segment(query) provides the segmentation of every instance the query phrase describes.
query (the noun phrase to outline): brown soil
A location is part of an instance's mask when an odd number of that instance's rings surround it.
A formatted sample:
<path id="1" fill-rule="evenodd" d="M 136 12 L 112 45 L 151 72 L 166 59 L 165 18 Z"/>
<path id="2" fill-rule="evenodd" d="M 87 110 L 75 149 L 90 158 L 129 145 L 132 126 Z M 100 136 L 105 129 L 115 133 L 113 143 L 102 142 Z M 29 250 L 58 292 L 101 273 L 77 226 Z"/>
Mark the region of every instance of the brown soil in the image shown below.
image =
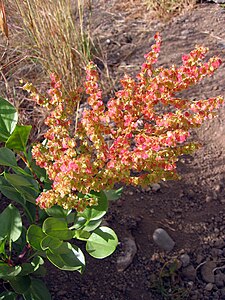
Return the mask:
<path id="1" fill-rule="evenodd" d="M 124 189 L 121 199 L 113 203 L 106 220 L 119 236 L 120 244 L 115 253 L 109 258 L 102 260 L 97 260 L 87 257 L 87 266 L 84 275 L 73 272 L 63 272 L 49 265 L 46 282 L 54 299 L 60 300 L 73 299 L 86 300 L 90 299 L 95 300 L 184 299 L 225 299 L 225 229 L 225 108 L 222 108 L 218 117 L 205 123 L 203 127 L 193 134 L 201 143 L 203 147 L 192 156 L 181 158 L 178 164 L 178 168 L 182 178 L 180 181 L 160 183 L 160 189 L 156 192 L 129 187 Z M 143 55 L 148 52 L 156 31 L 160 31 L 164 42 L 159 63 L 165 66 L 181 62 L 181 56 L 194 48 L 197 43 L 210 47 L 210 56 L 218 55 L 225 61 L 225 9 L 216 3 L 199 4 L 192 10 L 166 24 L 153 20 L 153 16 L 142 7 L 139 1 L 131 1 L 124 5 L 123 1 L 113 0 L 109 1 L 99 0 L 93 6 L 93 32 L 99 37 L 103 50 L 106 54 L 112 81 L 116 80 L 125 72 L 135 74 L 143 61 Z M 198 99 L 220 95 L 225 96 L 225 62 L 214 76 L 186 92 L 183 96 Z M 176 243 L 174 248 L 170 253 L 163 252 L 155 244 L 152 237 L 154 230 L 159 227 L 165 229 Z M 127 254 L 123 245 L 126 237 L 134 239 L 137 247 L 137 251 L 130 265 L 122 272 L 118 271 L 117 258 Z M 215 261 L 215 265 L 212 282 L 206 280 L 202 271 L 202 266 L 209 260 Z M 178 261 L 178 268 L 167 277 L 163 272 L 176 257 Z M 179 263 L 181 254 L 187 254 L 191 260 L 186 268 Z M 177 295 L 174 288 L 178 288 Z M 186 298 L 183 292 L 187 294 Z"/>

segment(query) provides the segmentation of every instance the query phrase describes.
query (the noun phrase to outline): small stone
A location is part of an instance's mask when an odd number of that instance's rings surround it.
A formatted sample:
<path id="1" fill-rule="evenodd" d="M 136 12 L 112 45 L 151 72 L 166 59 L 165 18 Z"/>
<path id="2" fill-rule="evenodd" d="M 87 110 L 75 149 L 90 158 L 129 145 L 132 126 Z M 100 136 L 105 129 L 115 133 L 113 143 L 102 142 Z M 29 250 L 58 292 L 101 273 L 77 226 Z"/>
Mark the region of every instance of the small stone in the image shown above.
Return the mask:
<path id="1" fill-rule="evenodd" d="M 201 268 L 201 272 L 202 278 L 205 282 L 210 283 L 214 283 L 215 280 L 213 270 L 216 266 L 216 263 L 213 261 L 207 261 Z"/>
<path id="2" fill-rule="evenodd" d="M 107 44 L 110 44 L 111 42 L 110 38 L 109 40 L 108 38 L 106 41 Z"/>
<path id="3" fill-rule="evenodd" d="M 193 265 L 190 265 L 182 269 L 182 273 L 185 278 L 191 281 L 195 281 L 196 275 L 196 270 Z"/>
<path id="4" fill-rule="evenodd" d="M 215 276 L 215 283 L 218 288 L 223 288 L 225 286 L 224 283 L 224 274 L 219 270 L 218 270 Z"/>
<path id="5" fill-rule="evenodd" d="M 152 184 L 151 187 L 153 192 L 155 192 L 159 191 L 161 187 L 160 186 L 159 184 L 155 183 L 156 184 Z"/>
<path id="6" fill-rule="evenodd" d="M 214 246 L 217 248 L 221 249 L 225 247 L 225 241 L 221 239 L 219 239 L 215 241 Z"/>
<path id="7" fill-rule="evenodd" d="M 182 254 L 180 257 L 181 263 L 182 261 L 182 266 L 185 267 L 187 267 L 190 263 L 190 256 L 186 254 Z"/>
<path id="8" fill-rule="evenodd" d="M 159 228 L 155 230 L 153 234 L 153 239 L 156 244 L 162 249 L 166 251 L 170 251 L 174 248 L 175 244 L 175 242 L 173 240 L 164 229 L 160 228 Z"/>
<path id="9" fill-rule="evenodd" d="M 205 290 L 210 291 L 212 290 L 214 285 L 212 284 L 214 283 L 208 283 L 207 285 L 206 283 Z"/>
<path id="10" fill-rule="evenodd" d="M 123 272 L 132 262 L 135 255 L 137 251 L 137 247 L 135 241 L 133 237 L 127 237 L 129 238 L 124 238 L 123 244 L 124 248 L 124 253 L 117 258 L 117 268 L 118 272 Z"/>
<path id="11" fill-rule="evenodd" d="M 223 255 L 223 250 L 216 248 L 212 248 L 211 253 L 212 257 L 216 257 L 215 258 Z"/>

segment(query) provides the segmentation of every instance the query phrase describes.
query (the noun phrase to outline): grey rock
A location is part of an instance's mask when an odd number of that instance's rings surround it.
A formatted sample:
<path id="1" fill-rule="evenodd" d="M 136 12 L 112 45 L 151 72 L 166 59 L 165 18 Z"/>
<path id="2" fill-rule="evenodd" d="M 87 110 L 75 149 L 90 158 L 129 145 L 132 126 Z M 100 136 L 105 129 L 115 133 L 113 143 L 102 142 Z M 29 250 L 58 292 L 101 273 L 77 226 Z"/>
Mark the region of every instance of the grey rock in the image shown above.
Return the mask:
<path id="1" fill-rule="evenodd" d="M 214 258 L 219 257 L 223 255 L 223 250 L 217 248 L 213 248 L 212 247 L 211 252 L 212 257 L 216 257 Z"/>
<path id="2" fill-rule="evenodd" d="M 194 281 L 196 277 L 196 270 L 193 265 L 190 265 L 182 269 L 182 273 L 185 278 L 189 280 Z"/>
<path id="3" fill-rule="evenodd" d="M 157 183 L 153 184 L 151 186 L 153 192 L 156 192 L 160 190 L 161 186 Z"/>
<path id="4" fill-rule="evenodd" d="M 219 270 L 218 270 L 215 276 L 215 283 L 218 288 L 223 288 L 225 286 L 224 283 L 224 274 Z"/>
<path id="5" fill-rule="evenodd" d="M 206 283 L 205 290 L 210 291 L 212 290 L 214 286 L 213 283 L 208 283 L 207 285 Z"/>
<path id="6" fill-rule="evenodd" d="M 124 250 L 123 254 L 118 257 L 117 260 L 117 268 L 118 272 L 123 272 L 132 262 L 135 255 L 137 251 L 137 247 L 135 241 L 133 237 L 126 237 L 128 238 L 124 238 L 123 244 Z"/>
<path id="7" fill-rule="evenodd" d="M 174 247 L 175 246 L 175 242 L 173 240 L 165 230 L 161 228 L 157 228 L 154 232 L 153 235 L 153 239 L 156 244 L 163 250 L 167 251 L 171 251 Z"/>
<path id="8" fill-rule="evenodd" d="M 213 261 L 207 261 L 201 268 L 201 272 L 202 278 L 205 282 L 210 283 L 214 283 L 215 281 L 213 270 L 216 266 L 216 263 Z"/>
<path id="9" fill-rule="evenodd" d="M 187 254 L 182 254 L 180 257 L 180 259 L 182 263 L 182 265 L 183 267 L 187 267 L 190 263 L 190 256 Z"/>

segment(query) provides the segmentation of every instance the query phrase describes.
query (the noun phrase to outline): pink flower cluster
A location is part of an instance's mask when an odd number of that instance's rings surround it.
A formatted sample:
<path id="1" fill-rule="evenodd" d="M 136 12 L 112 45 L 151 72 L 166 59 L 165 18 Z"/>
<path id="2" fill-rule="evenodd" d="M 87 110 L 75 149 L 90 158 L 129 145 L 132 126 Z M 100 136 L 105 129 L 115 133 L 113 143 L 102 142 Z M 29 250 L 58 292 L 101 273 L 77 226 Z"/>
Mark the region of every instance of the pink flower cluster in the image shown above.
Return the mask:
<path id="1" fill-rule="evenodd" d="M 207 49 L 203 47 L 197 47 L 189 54 L 183 56 L 183 64 L 177 68 L 174 64 L 169 68 L 152 68 L 159 56 L 161 41 L 159 34 L 155 34 L 155 43 L 150 51 L 145 57 L 146 61 L 136 79 L 126 76 L 121 80 L 122 89 L 115 93 L 115 97 L 109 100 L 106 106 L 102 100 L 102 93 L 98 84 L 98 74 L 93 63 L 87 65 L 85 88 L 88 95 L 87 106 L 74 129 L 75 117 L 74 108 L 83 95 L 83 91 L 77 90 L 73 97 L 67 98 L 62 95 L 60 81 L 53 74 L 51 78 L 52 89 L 49 91 L 50 99 L 40 96 L 31 85 L 26 85 L 25 89 L 31 91 L 35 100 L 49 109 L 50 113 L 46 121 L 49 129 L 45 135 L 46 140 L 33 147 L 32 153 L 38 165 L 45 169 L 52 183 L 52 190 L 43 191 L 37 200 L 40 207 L 47 208 L 57 204 L 67 208 L 76 208 L 79 212 L 87 206 L 96 204 L 96 200 L 92 197 L 81 197 L 80 195 L 88 195 L 92 191 L 99 191 L 113 188 L 115 183 L 119 183 L 145 186 L 161 180 L 177 179 L 176 162 L 181 154 L 190 153 L 197 148 L 197 144 L 187 141 L 190 129 L 201 125 L 204 120 L 213 116 L 216 110 L 224 101 L 220 96 L 204 100 L 193 101 L 176 97 L 176 92 L 180 92 L 200 81 L 205 77 L 214 73 L 221 63 L 218 57 L 211 58 L 207 62 L 203 62 Z"/>

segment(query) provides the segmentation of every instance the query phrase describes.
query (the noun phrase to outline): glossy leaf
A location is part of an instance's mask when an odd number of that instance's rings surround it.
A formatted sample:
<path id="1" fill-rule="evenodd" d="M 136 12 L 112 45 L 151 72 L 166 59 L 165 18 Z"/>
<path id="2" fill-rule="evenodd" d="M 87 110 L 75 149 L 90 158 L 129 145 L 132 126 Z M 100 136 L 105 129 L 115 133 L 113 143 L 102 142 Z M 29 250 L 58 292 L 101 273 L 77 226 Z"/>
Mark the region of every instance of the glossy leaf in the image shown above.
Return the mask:
<path id="1" fill-rule="evenodd" d="M 26 238 L 27 242 L 31 245 L 31 247 L 37 250 L 38 250 L 42 251 L 41 244 L 42 239 L 46 237 L 46 235 L 39 226 L 33 224 L 28 228 Z"/>
<path id="2" fill-rule="evenodd" d="M 22 269 L 20 273 L 20 276 L 30 275 L 28 274 L 33 273 L 38 270 L 40 266 L 44 264 L 44 263 L 43 259 L 39 256 L 35 257 L 30 263 L 24 263 L 21 265 Z"/>
<path id="3" fill-rule="evenodd" d="M 49 250 L 46 251 L 47 257 L 51 262 L 54 265 L 58 268 L 62 270 L 73 271 L 77 271 L 81 273 L 83 272 L 85 265 L 85 260 L 84 256 L 82 252 L 77 246 L 73 245 L 73 247 L 70 243 L 66 242 L 65 241 L 62 245 L 53 252 Z"/>
<path id="4" fill-rule="evenodd" d="M 35 203 L 37 198 L 39 194 L 39 188 L 37 182 L 33 179 L 29 177 L 23 176 L 25 175 L 14 174 L 4 173 L 4 176 L 7 181 L 28 201 L 34 203 Z"/>
<path id="5" fill-rule="evenodd" d="M 10 204 L 0 215 L 0 225 L 1 223 L 0 230 L 0 240 L 4 240 L 7 236 L 7 239 L 12 241 L 15 242 L 20 236 L 22 232 L 22 220 L 19 212 L 17 208 Z"/>
<path id="6" fill-rule="evenodd" d="M 12 167 L 17 167 L 17 163 L 14 152 L 7 148 L 3 147 L 1 148 L 0 149 L 0 165 Z"/>
<path id="7" fill-rule="evenodd" d="M 31 278 L 31 283 L 29 288 L 23 295 L 24 299 L 27 300 L 51 300 L 51 296 L 49 291 L 43 281 L 39 279 L 33 278 Z"/>
<path id="8" fill-rule="evenodd" d="M 50 217 L 46 219 L 43 224 L 43 232 L 50 236 L 55 237 L 61 240 L 68 240 L 72 238 L 73 237 L 73 233 L 72 231 L 68 229 L 68 226 L 66 221 L 62 219 L 51 217 Z"/>
<path id="9" fill-rule="evenodd" d="M 20 151 L 24 151 L 26 150 L 26 146 L 30 132 L 32 128 L 32 126 L 30 125 L 23 125 L 25 126 L 20 125 L 16 125 L 15 129 L 6 142 L 6 147 L 7 147 L 14 150 Z"/>
<path id="10" fill-rule="evenodd" d="M 6 238 L 2 240 L 0 240 L 0 254 L 4 254 L 5 256 L 5 250 Z"/>
<path id="11" fill-rule="evenodd" d="M 86 249 L 89 254 L 95 258 L 101 259 L 106 257 L 112 254 L 115 250 L 118 244 L 118 239 L 114 231 L 110 228 L 103 226 L 94 231 L 89 238 L 86 245 Z"/>
<path id="12" fill-rule="evenodd" d="M 17 298 L 17 294 L 14 292 L 10 291 L 6 291 L 0 294 L 0 300 L 16 300 Z"/>
<path id="13" fill-rule="evenodd" d="M 0 141 L 5 142 L 9 138 L 11 134 L 14 130 L 16 126 L 18 119 L 18 114 L 14 106 L 11 104 L 6 100 L 1 97 L 0 98 Z"/>
<path id="14" fill-rule="evenodd" d="M 87 223 L 88 224 L 84 226 L 83 229 L 84 230 L 89 232 L 94 230 L 99 227 L 102 222 L 102 219 L 97 219 L 99 220 L 92 220 Z"/>
<path id="15" fill-rule="evenodd" d="M 0 176 L 0 191 L 5 197 L 22 205 L 24 205 L 26 201 L 25 200 L 21 194 L 2 176 Z"/>
<path id="16" fill-rule="evenodd" d="M 106 196 L 103 192 L 97 193 L 92 193 L 97 196 L 98 196 L 98 205 L 90 207 L 87 207 L 82 213 L 78 213 L 78 216 L 84 217 L 87 220 L 97 220 L 103 217 L 106 213 L 108 209 L 108 201 Z"/>
<path id="17" fill-rule="evenodd" d="M 31 284 L 31 280 L 29 276 L 17 276 L 14 278 L 9 280 L 9 282 L 11 286 L 16 293 L 21 294 L 25 293 L 29 288 Z"/>
<path id="18" fill-rule="evenodd" d="M 60 246 L 62 245 L 63 241 L 62 241 L 55 237 L 47 236 L 41 241 L 41 246 L 43 250 L 47 250 L 48 249 L 52 250 L 52 251 L 56 249 Z"/>
<path id="19" fill-rule="evenodd" d="M 63 209 L 61 206 L 55 205 L 53 206 L 52 207 L 45 210 L 49 216 L 51 216 L 57 218 L 66 218 L 68 213 L 68 210 Z"/>
<path id="20" fill-rule="evenodd" d="M 8 280 L 15 277 L 16 276 L 20 273 L 22 269 L 21 266 L 9 266 L 9 265 L 5 263 L 1 263 L 0 266 L 0 279 Z"/>

